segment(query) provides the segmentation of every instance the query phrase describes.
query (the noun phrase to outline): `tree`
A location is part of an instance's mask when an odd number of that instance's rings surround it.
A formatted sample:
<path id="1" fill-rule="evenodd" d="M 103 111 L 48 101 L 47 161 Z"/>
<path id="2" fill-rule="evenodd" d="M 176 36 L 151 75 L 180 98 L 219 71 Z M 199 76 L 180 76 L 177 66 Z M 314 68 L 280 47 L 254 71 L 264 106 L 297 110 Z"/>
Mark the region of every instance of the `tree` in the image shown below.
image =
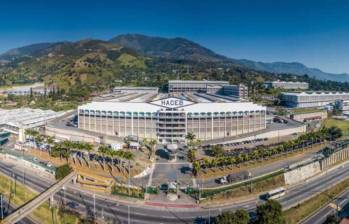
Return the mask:
<path id="1" fill-rule="evenodd" d="M 194 141 L 194 140 L 196 137 L 194 133 L 192 132 L 188 132 L 186 136 L 185 135 L 186 140 L 190 141 Z"/>
<path id="2" fill-rule="evenodd" d="M 340 222 L 340 220 L 336 217 L 337 216 L 333 214 L 328 216 L 327 217 L 324 223 L 325 224 L 339 224 Z"/>
<path id="3" fill-rule="evenodd" d="M 35 137 L 39 135 L 39 131 L 32 129 L 26 129 L 25 131 L 25 135 L 32 136 L 30 137 Z"/>
<path id="4" fill-rule="evenodd" d="M 64 165 L 57 167 L 55 171 L 55 178 L 56 180 L 60 180 L 62 179 L 70 173 L 71 173 L 73 169 L 67 164 L 64 164 Z"/>
<path id="5" fill-rule="evenodd" d="M 149 155 L 149 159 L 151 158 L 155 151 L 155 147 L 157 144 L 157 143 L 156 139 L 152 139 L 154 138 L 150 139 L 148 143 L 150 147 L 149 149 L 150 149 Z"/>
<path id="6" fill-rule="evenodd" d="M 196 149 L 196 146 L 201 143 L 200 142 L 200 141 L 196 139 L 196 135 L 194 133 L 190 132 L 186 135 L 185 139 L 186 137 L 188 148 L 193 150 Z"/>
<path id="7" fill-rule="evenodd" d="M 231 211 L 224 212 L 216 217 L 215 222 L 219 224 L 248 224 L 250 219 L 250 217 L 247 211 L 242 209 L 240 209 L 235 212 L 231 212 Z"/>
<path id="8" fill-rule="evenodd" d="M 267 202 L 261 205 L 257 206 L 257 212 L 256 210 L 257 215 L 255 224 L 286 224 L 285 219 L 282 210 L 282 206 L 277 201 L 273 200 L 268 200 Z"/>
<path id="9" fill-rule="evenodd" d="M 102 155 L 103 159 L 103 169 L 105 169 L 105 158 L 106 156 L 111 154 L 111 148 L 105 145 L 100 145 L 98 148 L 98 152 Z"/>
<path id="10" fill-rule="evenodd" d="M 199 162 L 200 161 L 194 161 L 192 165 L 193 165 L 192 171 L 195 177 L 196 175 L 197 177 L 197 175 L 201 168 L 201 166 Z"/>
<path id="11" fill-rule="evenodd" d="M 214 145 L 213 147 L 212 145 L 212 150 L 211 148 L 213 156 L 218 157 L 225 155 L 224 154 L 224 150 L 222 146 L 218 145 Z"/>
<path id="12" fill-rule="evenodd" d="M 339 128 L 335 126 L 328 128 L 327 133 L 328 133 L 328 137 L 330 140 L 334 140 L 338 138 L 342 137 L 342 130 Z"/>
<path id="13" fill-rule="evenodd" d="M 196 158 L 196 154 L 194 150 L 190 149 L 189 149 L 187 153 L 187 158 L 189 162 L 193 162 Z"/>
<path id="14" fill-rule="evenodd" d="M 60 157 L 60 159 L 65 158 L 67 161 L 68 163 L 68 159 L 70 155 L 71 144 L 70 141 L 62 141 L 64 142 L 55 143 L 50 152 L 50 155 L 54 157 Z"/>

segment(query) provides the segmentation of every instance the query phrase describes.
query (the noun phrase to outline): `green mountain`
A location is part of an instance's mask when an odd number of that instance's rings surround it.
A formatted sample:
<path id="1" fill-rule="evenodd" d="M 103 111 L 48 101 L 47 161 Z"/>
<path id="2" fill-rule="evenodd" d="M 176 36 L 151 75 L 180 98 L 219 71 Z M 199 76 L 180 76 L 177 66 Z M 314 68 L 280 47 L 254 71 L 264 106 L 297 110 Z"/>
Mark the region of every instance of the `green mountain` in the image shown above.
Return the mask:
<path id="1" fill-rule="evenodd" d="M 324 72 L 315 68 L 310 68 L 300 63 L 294 62 L 289 63 L 287 62 L 278 62 L 270 63 L 258 62 L 250 60 L 240 59 L 230 59 L 224 56 L 217 54 L 210 50 L 194 42 L 181 38 L 169 38 L 153 37 L 137 34 L 126 34 L 117 36 L 111 39 L 110 42 L 119 44 L 126 47 L 131 48 L 145 55 L 182 60 L 189 60 L 205 62 L 228 62 L 251 69 L 261 71 L 265 71 L 273 73 L 285 73 L 289 74 L 302 75 L 306 74 L 317 79 L 324 80 L 330 80 L 343 82 L 344 81 L 349 81 L 349 74 L 336 74 Z"/>
<path id="2" fill-rule="evenodd" d="M 118 85 L 153 86 L 162 86 L 164 89 L 168 79 L 189 79 L 226 80 L 232 83 L 244 83 L 253 88 L 261 86 L 265 80 L 275 80 L 279 79 L 305 81 L 310 82 L 312 89 L 337 90 L 349 90 L 349 83 L 341 84 L 337 82 L 329 82 L 319 81 L 301 74 L 310 74 L 315 70 L 296 63 L 265 63 L 243 60 L 229 59 L 195 43 L 181 38 L 175 38 L 171 39 L 128 34 L 119 36 L 108 41 L 89 39 L 73 42 L 61 42 L 36 44 L 14 49 L 0 55 L 0 85 L 8 85 L 41 81 L 58 89 L 61 96 L 68 100 L 73 99 L 80 100 Z M 318 69 L 315 77 L 325 78 Z M 348 80 L 346 75 L 342 75 L 343 77 L 340 81 Z M 338 76 L 327 74 L 333 78 Z"/>
<path id="3" fill-rule="evenodd" d="M 204 47 L 196 43 L 183 38 L 172 38 L 152 37 L 139 34 L 127 34 L 114 37 L 108 41 L 122 46 L 133 49 L 139 52 L 144 55 L 166 58 L 166 59 L 183 60 L 188 60 L 202 62 L 218 62 L 227 60 L 227 58 L 221 55 L 217 54 L 211 50 Z"/>
<path id="4" fill-rule="evenodd" d="M 0 56 L 0 58 L 8 62 L 0 66 L 0 84 L 10 85 L 14 83 L 25 83 L 39 81 L 44 81 L 48 84 L 54 84 L 64 91 L 70 91 L 72 87 L 82 86 L 88 88 L 89 92 L 102 90 L 111 86 L 115 83 L 115 80 L 122 80 L 125 73 L 134 69 L 138 70 L 142 70 L 146 68 L 145 61 L 148 59 L 140 55 L 135 51 L 113 43 L 99 40 L 84 40 L 76 42 L 61 42 L 57 43 L 32 45 L 12 50 Z"/>

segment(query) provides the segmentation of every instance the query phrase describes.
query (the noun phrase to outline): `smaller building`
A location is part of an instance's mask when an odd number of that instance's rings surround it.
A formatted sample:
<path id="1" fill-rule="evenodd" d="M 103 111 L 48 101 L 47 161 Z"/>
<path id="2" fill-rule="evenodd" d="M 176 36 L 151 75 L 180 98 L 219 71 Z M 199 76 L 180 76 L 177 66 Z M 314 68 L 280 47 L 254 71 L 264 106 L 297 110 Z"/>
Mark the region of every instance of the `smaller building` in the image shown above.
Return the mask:
<path id="1" fill-rule="evenodd" d="M 44 95 L 49 93 L 53 90 L 52 89 L 51 87 L 47 87 L 42 83 L 35 83 L 31 85 L 17 86 L 11 87 L 0 91 L 1 94 L 12 95 L 22 96 L 33 95 Z"/>
<path id="2" fill-rule="evenodd" d="M 221 81 L 193 80 L 169 80 L 168 83 L 168 92 L 171 93 L 192 92 L 208 92 L 208 91 L 208 89 L 212 89 L 209 91 L 213 91 L 212 88 L 216 89 L 220 88 L 224 85 L 229 85 L 229 81 Z"/>
<path id="3" fill-rule="evenodd" d="M 342 111 L 343 112 L 349 112 L 349 100 L 339 100 L 335 102 L 335 107 L 339 109 L 338 110 Z"/>
<path id="4" fill-rule="evenodd" d="M 347 92 L 293 92 L 285 92 L 281 93 L 281 102 L 284 106 L 296 108 L 318 107 L 322 107 L 326 106 L 330 104 L 334 104 L 336 101 L 343 100 L 349 100 L 349 93 Z"/>
<path id="5" fill-rule="evenodd" d="M 159 89 L 158 87 L 140 87 L 126 86 L 122 86 L 120 87 L 115 87 L 113 88 L 113 92 L 120 93 L 130 93 L 134 92 L 141 93 L 158 93 Z"/>
<path id="6" fill-rule="evenodd" d="M 301 111 L 294 111 L 296 112 L 292 114 L 291 113 L 290 118 L 296 121 L 303 122 L 319 121 L 322 120 L 327 119 L 328 115 L 326 110 L 319 110 L 313 109 L 315 110 Z"/>
<path id="7" fill-rule="evenodd" d="M 279 81 L 266 81 L 264 84 L 265 88 L 272 88 L 289 89 L 300 89 L 304 90 L 309 88 L 309 84 L 306 82 L 297 82 L 285 81 L 281 81 L 277 80 Z"/>
<path id="8" fill-rule="evenodd" d="M 241 99 L 247 99 L 248 97 L 248 87 L 242 84 L 237 84 L 239 85 L 224 85 L 222 89 L 222 93 L 225 95 L 232 96 Z"/>

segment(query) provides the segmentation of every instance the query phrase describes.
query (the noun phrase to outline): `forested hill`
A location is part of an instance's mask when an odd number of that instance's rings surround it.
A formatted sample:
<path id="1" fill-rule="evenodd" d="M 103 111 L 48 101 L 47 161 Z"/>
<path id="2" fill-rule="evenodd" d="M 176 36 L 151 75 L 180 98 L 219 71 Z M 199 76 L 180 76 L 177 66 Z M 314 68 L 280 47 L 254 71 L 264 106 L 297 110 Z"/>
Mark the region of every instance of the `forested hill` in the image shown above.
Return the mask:
<path id="1" fill-rule="evenodd" d="M 152 56 L 183 60 L 190 60 L 202 62 L 225 62 L 260 71 L 265 71 L 273 73 L 286 73 L 300 75 L 306 74 L 310 76 L 321 80 L 344 81 L 349 81 L 349 74 L 336 74 L 324 72 L 316 68 L 310 68 L 300 63 L 294 62 L 280 62 L 266 63 L 243 59 L 233 59 L 217 54 L 211 50 L 189 40 L 182 38 L 172 38 L 152 37 L 139 34 L 126 34 L 117 36 L 111 39 L 110 42 L 119 44 L 126 47 L 134 49 L 143 54 Z"/>
<path id="2" fill-rule="evenodd" d="M 86 98 L 95 93 L 112 88 L 113 86 L 120 85 L 164 86 L 169 79 L 190 79 L 227 80 L 233 83 L 244 83 L 254 88 L 261 87 L 264 80 L 291 80 L 308 81 L 313 89 L 338 90 L 348 90 L 348 84 L 335 82 L 321 81 L 303 75 L 283 74 L 262 71 L 243 66 L 235 61 L 216 54 L 212 51 L 190 41 L 175 37 L 175 44 L 171 45 L 172 39 L 162 42 L 161 38 L 155 41 L 151 38 L 146 41 L 147 45 L 142 41 L 134 40 L 131 45 L 123 36 L 109 41 L 88 39 L 75 42 L 62 42 L 37 44 L 12 50 L 0 56 L 0 85 L 10 85 L 18 83 L 27 83 L 39 81 L 43 81 L 48 85 L 54 84 L 67 96 L 71 98 Z M 152 46 L 158 43 L 156 47 Z"/>

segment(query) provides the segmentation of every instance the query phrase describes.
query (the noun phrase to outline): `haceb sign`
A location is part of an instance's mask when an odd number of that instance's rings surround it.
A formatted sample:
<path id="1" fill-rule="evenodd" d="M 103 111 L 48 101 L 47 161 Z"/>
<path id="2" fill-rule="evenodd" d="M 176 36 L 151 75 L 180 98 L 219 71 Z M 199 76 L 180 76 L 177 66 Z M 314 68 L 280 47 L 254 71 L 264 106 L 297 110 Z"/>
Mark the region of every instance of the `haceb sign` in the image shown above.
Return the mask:
<path id="1" fill-rule="evenodd" d="M 164 107 L 171 108 L 176 108 L 186 106 L 193 104 L 193 102 L 177 98 L 173 97 L 169 97 L 171 98 L 166 98 L 159 100 L 151 102 L 153 104 Z"/>

